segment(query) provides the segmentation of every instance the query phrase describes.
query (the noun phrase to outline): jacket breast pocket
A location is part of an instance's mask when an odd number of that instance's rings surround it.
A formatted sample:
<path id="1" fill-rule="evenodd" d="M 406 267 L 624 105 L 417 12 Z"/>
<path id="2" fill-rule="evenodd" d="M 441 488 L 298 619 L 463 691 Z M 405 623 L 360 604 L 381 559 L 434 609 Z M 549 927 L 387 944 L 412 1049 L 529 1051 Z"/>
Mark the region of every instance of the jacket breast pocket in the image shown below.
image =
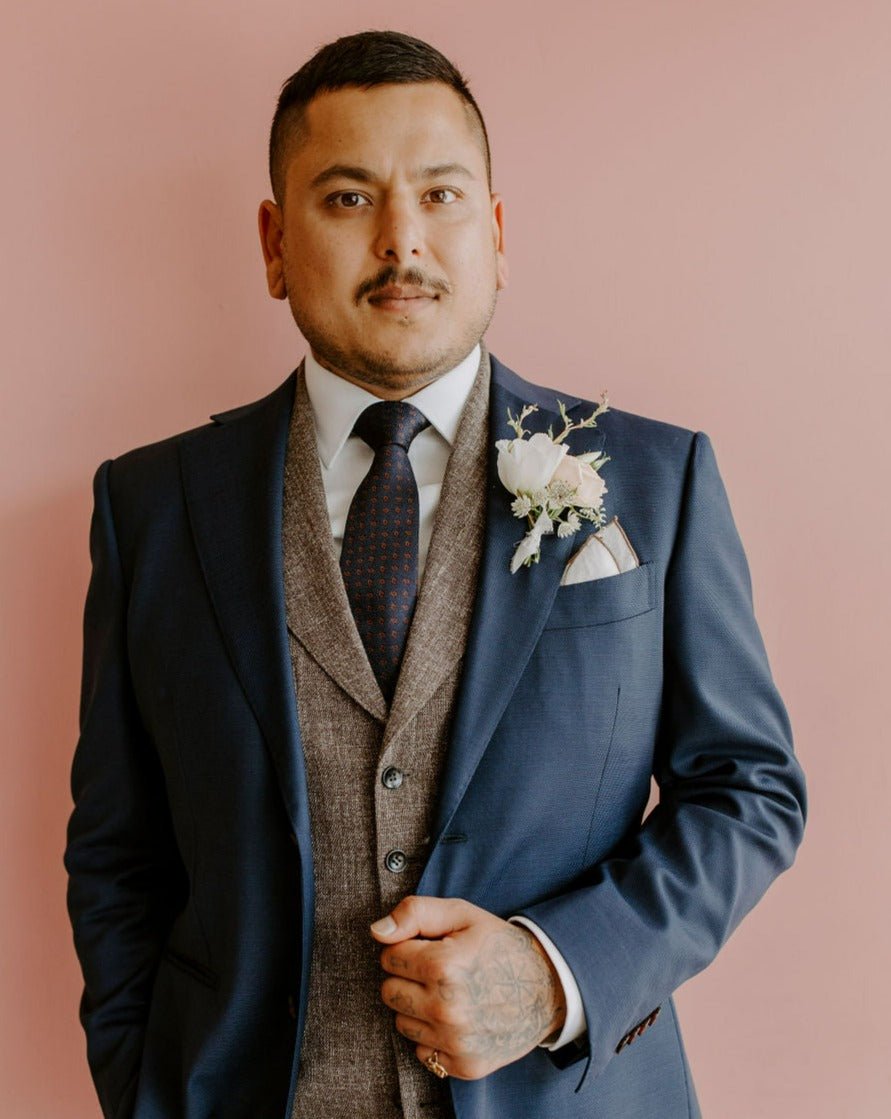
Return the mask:
<path id="1" fill-rule="evenodd" d="M 629 571 L 595 580 L 562 586 L 558 588 L 551 611 L 545 624 L 545 629 L 564 629 L 605 625 L 647 613 L 655 607 L 657 599 L 656 588 L 657 565 L 651 561 Z"/>

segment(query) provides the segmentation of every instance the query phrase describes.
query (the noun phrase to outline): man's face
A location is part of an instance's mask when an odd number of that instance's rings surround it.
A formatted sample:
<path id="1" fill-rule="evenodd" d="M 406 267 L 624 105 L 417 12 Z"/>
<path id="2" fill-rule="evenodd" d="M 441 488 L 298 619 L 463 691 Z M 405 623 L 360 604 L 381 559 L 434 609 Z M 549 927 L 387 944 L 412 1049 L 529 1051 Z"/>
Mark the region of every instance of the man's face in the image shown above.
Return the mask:
<path id="1" fill-rule="evenodd" d="M 501 198 L 489 192 L 483 151 L 468 120 L 462 99 L 444 83 L 431 82 L 344 89 L 317 95 L 307 107 L 308 138 L 295 150 L 287 166 L 283 206 L 266 201 L 260 207 L 260 228 L 270 294 L 289 301 L 295 321 L 320 364 L 384 397 L 394 399 L 409 395 L 459 363 L 482 337 L 494 312 L 497 291 L 506 285 Z M 386 299 L 388 287 L 404 298 Z"/>

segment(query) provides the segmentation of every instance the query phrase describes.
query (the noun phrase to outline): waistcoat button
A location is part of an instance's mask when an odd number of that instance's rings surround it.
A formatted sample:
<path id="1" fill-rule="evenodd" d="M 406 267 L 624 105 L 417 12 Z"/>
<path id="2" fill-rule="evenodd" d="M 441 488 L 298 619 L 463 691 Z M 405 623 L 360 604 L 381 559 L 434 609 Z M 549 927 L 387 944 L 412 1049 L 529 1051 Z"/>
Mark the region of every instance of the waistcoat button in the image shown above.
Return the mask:
<path id="1" fill-rule="evenodd" d="M 394 766 L 389 766 L 383 772 L 381 778 L 383 785 L 388 789 L 396 789 L 400 787 L 404 779 L 404 773 L 398 768 Z"/>
<path id="2" fill-rule="evenodd" d="M 393 849 L 386 854 L 385 859 L 385 865 L 388 870 L 393 873 L 400 873 L 406 868 L 408 860 L 406 855 L 401 849 Z"/>

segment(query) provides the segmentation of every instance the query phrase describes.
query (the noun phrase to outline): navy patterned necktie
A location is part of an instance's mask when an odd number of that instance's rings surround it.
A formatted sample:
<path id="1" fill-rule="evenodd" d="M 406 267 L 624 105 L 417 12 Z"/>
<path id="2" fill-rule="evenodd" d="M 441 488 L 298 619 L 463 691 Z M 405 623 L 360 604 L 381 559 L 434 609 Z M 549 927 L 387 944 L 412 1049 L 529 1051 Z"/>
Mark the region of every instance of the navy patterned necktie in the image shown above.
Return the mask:
<path id="1" fill-rule="evenodd" d="M 430 423 L 418 409 L 405 401 L 381 401 L 366 408 L 352 430 L 376 452 L 373 463 L 354 495 L 346 518 L 340 564 L 347 596 L 373 671 L 388 703 L 392 698 L 417 596 L 418 568 L 418 488 L 407 452 L 412 439 Z"/>

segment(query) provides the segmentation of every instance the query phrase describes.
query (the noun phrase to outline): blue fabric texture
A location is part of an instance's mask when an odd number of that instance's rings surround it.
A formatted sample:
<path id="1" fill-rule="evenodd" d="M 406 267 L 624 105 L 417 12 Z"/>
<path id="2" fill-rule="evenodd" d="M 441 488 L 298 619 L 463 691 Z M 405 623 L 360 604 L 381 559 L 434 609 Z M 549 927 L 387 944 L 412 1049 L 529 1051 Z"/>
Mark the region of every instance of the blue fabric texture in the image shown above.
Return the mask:
<path id="1" fill-rule="evenodd" d="M 497 476 L 495 440 L 510 436 L 506 413 L 539 403 L 526 427 L 560 429 L 558 397 L 577 421 L 595 404 L 527 382 L 492 356 L 486 534 L 475 607 L 428 860 L 417 892 L 465 898 L 501 915 L 527 914 L 555 941 L 579 983 L 589 1030 L 580 1040 L 553 1053 L 541 1049 L 479 1081 L 448 1080 L 457 1119 L 687 1119 L 699 1112 L 671 995 L 706 965 L 776 877 L 791 864 L 805 828 L 806 794 L 786 711 L 773 680 L 753 610 L 749 571 L 708 436 L 614 409 L 569 438 L 571 453 L 605 450 L 606 514 L 618 515 L 641 560 L 640 568 L 596 582 L 559 586 L 563 566 L 585 536 L 543 538 L 540 563 L 510 575 L 510 557 L 523 529 Z M 65 856 L 69 908 L 85 983 L 80 1013 L 103 1114 L 116 1119 L 287 1119 L 300 1056 L 314 906 L 308 803 L 285 622 L 280 538 L 284 456 L 295 383 L 293 375 L 261 401 L 213 418 L 214 422 L 102 463 L 95 474 L 90 546 L 93 568 L 85 609 L 81 731 L 72 768 L 73 807 Z M 661 788 L 659 805 L 643 819 L 652 776 Z M 622 1039 L 652 1017 L 630 1045 Z"/>

